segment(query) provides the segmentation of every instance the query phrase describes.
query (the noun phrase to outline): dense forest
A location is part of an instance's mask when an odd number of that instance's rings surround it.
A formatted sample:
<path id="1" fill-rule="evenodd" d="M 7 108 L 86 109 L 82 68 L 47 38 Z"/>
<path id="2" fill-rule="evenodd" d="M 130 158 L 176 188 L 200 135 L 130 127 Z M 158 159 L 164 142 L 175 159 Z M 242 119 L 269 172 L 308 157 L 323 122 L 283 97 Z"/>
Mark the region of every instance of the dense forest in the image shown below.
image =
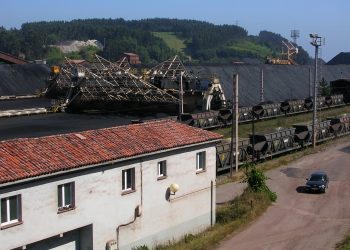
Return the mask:
<path id="1" fill-rule="evenodd" d="M 281 51 L 283 41 L 288 41 L 279 35 L 268 31 L 261 31 L 258 36 L 249 36 L 246 30 L 236 25 L 216 25 L 202 21 L 155 18 L 135 21 L 128 21 L 121 19 L 94 19 L 65 21 L 36 22 L 23 24 L 20 29 L 6 29 L 0 26 L 0 51 L 16 55 L 25 55 L 26 60 L 45 59 L 50 63 L 60 63 L 65 56 L 77 59 L 82 58 L 89 60 L 95 52 L 110 60 L 115 61 L 125 52 L 131 52 L 139 54 L 143 63 L 149 65 L 157 63 L 178 54 L 187 62 L 196 63 L 229 63 L 247 58 L 253 58 L 263 61 L 265 56 L 278 56 Z M 78 52 L 73 52 L 64 55 L 58 48 L 51 46 L 64 41 L 75 40 L 84 40 L 95 39 L 101 42 L 104 46 L 103 51 L 93 47 L 88 47 Z M 295 61 L 300 64 L 310 64 L 310 58 L 306 51 L 299 47 L 299 52 Z"/>

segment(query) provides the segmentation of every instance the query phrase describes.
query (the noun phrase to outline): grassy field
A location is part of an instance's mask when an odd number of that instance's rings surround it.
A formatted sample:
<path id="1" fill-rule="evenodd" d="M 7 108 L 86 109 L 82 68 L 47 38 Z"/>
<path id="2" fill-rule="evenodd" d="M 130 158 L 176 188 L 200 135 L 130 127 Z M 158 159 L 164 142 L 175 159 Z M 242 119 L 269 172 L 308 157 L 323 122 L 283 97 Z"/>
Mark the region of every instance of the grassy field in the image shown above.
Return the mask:
<path id="1" fill-rule="evenodd" d="M 169 48 L 173 49 L 178 52 L 183 52 L 186 47 L 186 46 L 183 40 L 179 39 L 173 32 L 152 32 L 153 34 L 154 35 L 162 39 L 166 43 Z"/>
<path id="2" fill-rule="evenodd" d="M 275 128 L 280 127 L 286 128 L 290 127 L 294 124 L 313 120 L 312 119 L 312 112 L 291 116 L 284 116 L 267 120 L 255 122 L 255 131 L 258 132 L 270 131 Z M 322 111 L 318 111 L 317 116 L 318 119 L 323 120 L 328 117 L 332 117 L 340 115 L 346 113 L 350 113 L 350 106 L 345 106 L 339 108 L 327 109 Z M 248 138 L 251 132 L 252 128 L 251 122 L 247 124 L 243 124 L 239 125 L 239 137 L 244 138 Z M 231 135 L 231 128 L 225 128 L 221 129 L 215 130 L 213 131 L 223 135 L 225 138 L 229 138 Z"/>
<path id="3" fill-rule="evenodd" d="M 232 49 L 242 52 L 250 52 L 254 54 L 260 55 L 261 57 L 270 56 L 273 54 L 273 51 L 270 49 L 266 47 L 259 45 L 247 40 L 242 40 L 230 46 Z"/>

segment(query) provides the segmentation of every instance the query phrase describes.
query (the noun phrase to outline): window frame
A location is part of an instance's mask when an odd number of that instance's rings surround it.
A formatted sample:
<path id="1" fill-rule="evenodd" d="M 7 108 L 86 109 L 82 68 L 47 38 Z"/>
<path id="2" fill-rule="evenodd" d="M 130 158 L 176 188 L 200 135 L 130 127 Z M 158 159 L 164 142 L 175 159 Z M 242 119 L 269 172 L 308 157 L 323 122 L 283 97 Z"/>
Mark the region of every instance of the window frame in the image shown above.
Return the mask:
<path id="1" fill-rule="evenodd" d="M 167 162 L 166 160 L 162 160 L 157 163 L 157 180 L 159 180 L 167 178 Z"/>
<path id="2" fill-rule="evenodd" d="M 122 170 L 122 194 L 125 194 L 130 193 L 135 191 L 135 168 L 133 167 L 134 168 L 130 168 Z M 129 181 L 131 182 L 129 186 Z M 129 180 L 129 176 L 130 174 L 130 178 Z"/>
<path id="3" fill-rule="evenodd" d="M 206 171 L 206 151 L 200 151 L 202 152 L 197 152 L 196 155 L 196 173 L 206 172 L 204 171 Z"/>
<path id="4" fill-rule="evenodd" d="M 21 224 L 23 223 L 22 218 L 22 198 L 21 194 L 16 194 L 18 195 L 13 195 L 6 197 L 1 198 L 0 201 L 0 218 L 1 216 L 0 224 L 0 228 L 1 230 L 10 227 Z M 10 204 L 12 196 L 13 197 L 15 197 L 16 203 L 16 218 L 11 220 L 11 204 Z M 1 215 L 2 209 L 3 209 L 1 205 L 3 200 L 5 200 L 6 206 L 6 212 L 5 210 L 6 216 L 6 221 L 2 222 L 2 218 L 3 219 Z"/>
<path id="5" fill-rule="evenodd" d="M 67 182 L 69 183 L 64 183 L 57 186 L 57 205 L 58 213 L 59 213 L 75 209 L 75 182 Z M 66 204 L 66 199 L 65 193 L 69 184 L 70 193 L 70 197 L 69 195 L 70 200 L 70 204 Z"/>

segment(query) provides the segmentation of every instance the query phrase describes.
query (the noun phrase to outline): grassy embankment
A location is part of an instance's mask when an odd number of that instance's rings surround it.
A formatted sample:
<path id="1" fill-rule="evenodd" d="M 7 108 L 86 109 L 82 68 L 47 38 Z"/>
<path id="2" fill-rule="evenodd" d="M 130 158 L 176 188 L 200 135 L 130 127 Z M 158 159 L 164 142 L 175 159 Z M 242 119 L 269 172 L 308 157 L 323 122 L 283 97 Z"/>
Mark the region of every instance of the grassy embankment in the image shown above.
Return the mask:
<path id="1" fill-rule="evenodd" d="M 167 245 L 159 246 L 155 248 L 158 250 L 189 250 L 198 249 L 196 250 L 212 249 L 220 243 L 227 236 L 232 234 L 256 219 L 271 205 L 271 201 L 267 193 L 263 192 L 255 192 L 247 190 L 233 201 L 218 207 L 217 210 L 217 221 L 214 226 L 201 233 L 196 235 L 188 234 L 180 241 L 172 244 L 171 242 Z"/>
<path id="2" fill-rule="evenodd" d="M 177 52 L 184 52 L 185 47 L 186 49 L 186 43 L 185 45 L 184 40 L 182 40 L 176 36 L 173 32 L 152 32 L 153 35 L 160 38 L 165 42 L 168 47 L 176 51 Z"/>
<path id="3" fill-rule="evenodd" d="M 350 235 L 347 236 L 343 239 L 345 240 L 343 240 L 339 243 L 337 244 L 335 249 L 338 250 L 350 250 Z"/>
<path id="4" fill-rule="evenodd" d="M 247 40 L 243 39 L 236 42 L 235 43 L 226 45 L 228 49 L 229 48 L 235 51 L 242 52 L 248 52 L 257 55 L 262 58 L 273 55 L 274 53 L 270 48 L 260 45 L 254 43 L 254 42 Z M 172 32 L 152 32 L 152 34 L 160 38 L 165 42 L 168 47 L 178 52 L 181 52 L 185 54 L 186 45 L 184 39 L 181 39 Z"/>
<path id="5" fill-rule="evenodd" d="M 268 120 L 261 121 L 255 122 L 255 131 L 257 132 L 270 131 L 275 128 L 280 127 L 287 128 L 292 127 L 293 124 L 305 122 L 312 120 L 312 112 L 291 116 L 275 118 Z M 345 106 L 339 108 L 327 109 L 317 112 L 317 119 L 323 120 L 329 117 L 333 117 L 338 116 L 345 113 L 350 113 L 350 106 Z M 246 124 L 239 124 L 239 137 L 243 138 L 247 138 L 251 132 L 252 126 L 250 122 Z M 224 128 L 213 131 L 223 135 L 225 138 L 229 138 L 231 134 L 231 128 Z"/>
<path id="6" fill-rule="evenodd" d="M 248 40 L 241 40 L 228 47 L 236 51 L 243 52 L 247 52 L 258 55 L 263 58 L 267 56 L 269 56 L 273 55 L 273 51 L 270 48 L 256 44 Z"/>

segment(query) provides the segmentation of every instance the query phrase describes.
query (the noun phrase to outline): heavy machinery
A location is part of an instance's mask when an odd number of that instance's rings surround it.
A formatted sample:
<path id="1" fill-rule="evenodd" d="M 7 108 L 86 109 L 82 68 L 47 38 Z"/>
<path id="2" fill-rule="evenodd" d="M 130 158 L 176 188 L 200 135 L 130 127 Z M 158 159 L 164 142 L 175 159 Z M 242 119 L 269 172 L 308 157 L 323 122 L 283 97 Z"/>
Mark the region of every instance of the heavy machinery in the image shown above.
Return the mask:
<path id="1" fill-rule="evenodd" d="M 279 58 L 267 57 L 266 59 L 266 63 L 269 64 L 289 65 L 297 65 L 297 64 L 293 59 L 293 58 L 298 52 L 298 48 L 294 46 L 291 42 L 287 41 L 289 42 L 282 41 L 282 43 L 287 49 L 287 51 L 285 52 L 282 47 L 281 57 Z"/>

